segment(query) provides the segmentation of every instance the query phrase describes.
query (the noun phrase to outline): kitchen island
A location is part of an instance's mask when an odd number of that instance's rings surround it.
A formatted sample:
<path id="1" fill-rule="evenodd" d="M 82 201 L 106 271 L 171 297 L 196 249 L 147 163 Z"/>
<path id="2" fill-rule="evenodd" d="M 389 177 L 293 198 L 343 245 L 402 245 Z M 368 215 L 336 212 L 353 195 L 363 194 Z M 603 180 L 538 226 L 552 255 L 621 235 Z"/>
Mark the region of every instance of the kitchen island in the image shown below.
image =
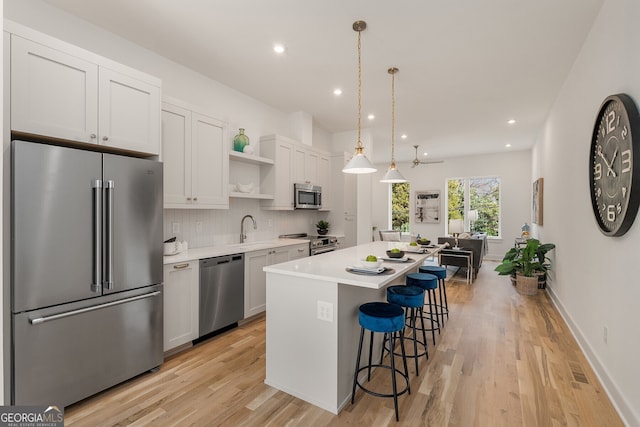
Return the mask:
<path id="1" fill-rule="evenodd" d="M 386 286 L 404 283 L 406 274 L 418 271 L 424 260 L 438 252 L 440 247 L 425 249 L 425 253 L 409 253 L 405 255 L 414 261 L 403 262 L 385 261 L 382 266 L 393 269 L 390 274 L 362 275 L 346 271 L 346 267 L 359 265 L 359 261 L 369 255 L 386 258 L 385 250 L 397 247 L 408 249 L 407 245 L 400 242 L 375 242 L 266 267 L 266 277 L 266 374 L 265 383 L 333 413 L 337 414 L 350 399 L 360 328 L 358 321 L 358 307 L 365 302 L 386 300 Z"/>

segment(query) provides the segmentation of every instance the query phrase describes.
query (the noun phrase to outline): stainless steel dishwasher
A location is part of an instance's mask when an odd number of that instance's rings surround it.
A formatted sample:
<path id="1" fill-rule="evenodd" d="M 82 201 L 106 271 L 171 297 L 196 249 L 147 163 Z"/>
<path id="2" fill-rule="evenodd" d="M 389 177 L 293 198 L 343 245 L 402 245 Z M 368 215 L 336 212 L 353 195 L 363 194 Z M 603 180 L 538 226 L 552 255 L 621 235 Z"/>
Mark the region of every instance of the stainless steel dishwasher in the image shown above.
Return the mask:
<path id="1" fill-rule="evenodd" d="M 199 337 L 232 325 L 244 318 L 244 254 L 235 254 L 204 259 L 200 259 L 199 328 Z"/>

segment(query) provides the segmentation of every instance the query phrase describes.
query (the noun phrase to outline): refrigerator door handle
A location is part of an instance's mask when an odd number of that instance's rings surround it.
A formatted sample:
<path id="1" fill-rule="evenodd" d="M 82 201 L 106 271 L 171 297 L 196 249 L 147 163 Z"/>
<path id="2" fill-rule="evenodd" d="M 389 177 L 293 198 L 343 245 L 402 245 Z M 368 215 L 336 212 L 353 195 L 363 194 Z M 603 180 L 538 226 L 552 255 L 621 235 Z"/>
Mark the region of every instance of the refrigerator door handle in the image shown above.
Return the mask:
<path id="1" fill-rule="evenodd" d="M 32 325 L 37 325 L 46 322 L 60 319 L 83 313 L 97 310 L 113 306 L 127 303 L 160 295 L 162 291 L 155 291 L 150 293 L 115 301 L 103 304 L 70 311 L 49 316 L 45 316 L 32 319 L 29 320 Z"/>
<path id="2" fill-rule="evenodd" d="M 93 257 L 93 275 L 91 287 L 91 292 L 101 293 L 102 287 L 102 243 L 101 239 L 102 209 L 102 180 L 94 180 L 92 183 L 94 208 L 93 231 L 94 236 Z"/>
<path id="3" fill-rule="evenodd" d="M 106 196 L 106 219 L 105 223 L 106 231 L 105 254 L 105 289 L 110 290 L 114 289 L 113 266 L 114 253 L 113 234 L 113 195 L 115 183 L 112 179 L 105 182 Z"/>

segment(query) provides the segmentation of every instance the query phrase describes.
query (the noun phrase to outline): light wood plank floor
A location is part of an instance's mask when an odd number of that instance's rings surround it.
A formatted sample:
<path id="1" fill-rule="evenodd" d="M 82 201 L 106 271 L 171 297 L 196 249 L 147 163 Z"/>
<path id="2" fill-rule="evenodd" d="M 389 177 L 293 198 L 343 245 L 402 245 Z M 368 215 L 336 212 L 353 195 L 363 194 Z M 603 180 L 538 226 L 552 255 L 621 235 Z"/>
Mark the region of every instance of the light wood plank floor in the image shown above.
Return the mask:
<path id="1" fill-rule="evenodd" d="M 493 273 L 494 263 L 486 262 L 471 287 L 460 281 L 448 281 L 448 292 L 451 316 L 435 347 L 430 346 L 430 361 L 420 360 L 420 375 L 416 377 L 412 362 L 410 366 L 412 394 L 400 396 L 400 423 L 395 423 L 392 400 L 373 397 L 357 391 L 355 405 L 349 405 L 337 416 L 265 385 L 265 320 L 260 318 L 198 345 L 166 360 L 159 372 L 145 374 L 67 408 L 65 414 L 66 426 L 123 426 L 127 425 L 192 426 L 384 426 L 388 425 L 429 426 L 619 426 L 623 424 L 566 326 L 544 292 L 535 297 L 524 297 L 516 293 L 508 278 Z M 371 379 L 380 386 L 389 385 L 388 371 L 381 370 Z"/>

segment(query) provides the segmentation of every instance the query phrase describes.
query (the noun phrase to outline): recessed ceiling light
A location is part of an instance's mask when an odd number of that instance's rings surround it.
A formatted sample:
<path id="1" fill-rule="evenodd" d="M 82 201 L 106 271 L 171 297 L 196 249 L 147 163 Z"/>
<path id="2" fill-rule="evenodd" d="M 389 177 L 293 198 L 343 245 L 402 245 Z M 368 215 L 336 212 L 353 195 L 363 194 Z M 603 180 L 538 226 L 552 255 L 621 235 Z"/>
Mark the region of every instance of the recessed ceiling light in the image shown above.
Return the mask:
<path id="1" fill-rule="evenodd" d="M 334 94 L 335 95 L 340 95 L 342 94 L 342 90 L 338 88 L 336 88 L 336 90 L 335 88 L 333 92 Z"/>
<path id="2" fill-rule="evenodd" d="M 406 139 L 407 137 L 407 135 L 406 134 L 402 134 L 401 137 L 402 139 Z"/>
<path id="3" fill-rule="evenodd" d="M 368 117 L 369 120 L 371 120 L 375 119 L 375 115 L 373 114 L 369 114 Z"/>
<path id="4" fill-rule="evenodd" d="M 506 148 L 510 148 L 511 146 L 512 145 L 508 143 L 506 144 L 505 145 Z"/>
<path id="5" fill-rule="evenodd" d="M 274 52 L 280 54 L 284 53 L 286 49 L 284 45 L 280 44 L 275 44 L 273 47 Z"/>
<path id="6" fill-rule="evenodd" d="M 509 119 L 507 123 L 511 125 L 511 124 L 515 124 L 516 122 L 516 120 L 514 119 Z"/>
<path id="7" fill-rule="evenodd" d="M 428 156 L 428 152 L 424 152 L 423 154 L 424 156 Z"/>

